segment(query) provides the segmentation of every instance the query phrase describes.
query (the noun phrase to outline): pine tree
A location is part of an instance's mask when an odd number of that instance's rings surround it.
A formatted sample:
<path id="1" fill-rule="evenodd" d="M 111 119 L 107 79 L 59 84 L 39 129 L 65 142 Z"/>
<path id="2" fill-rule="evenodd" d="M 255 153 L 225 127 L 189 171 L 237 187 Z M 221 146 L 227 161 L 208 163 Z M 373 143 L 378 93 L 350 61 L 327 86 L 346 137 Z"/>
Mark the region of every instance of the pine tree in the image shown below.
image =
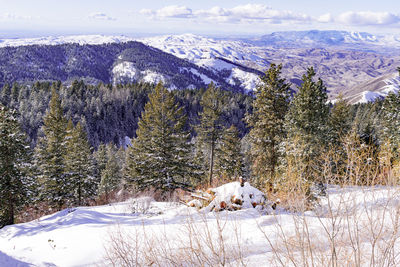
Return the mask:
<path id="1" fill-rule="evenodd" d="M 350 117 L 350 106 L 340 93 L 330 112 L 329 117 L 329 133 L 331 137 L 330 143 L 335 146 L 340 146 L 340 139 L 348 134 L 351 128 Z"/>
<path id="2" fill-rule="evenodd" d="M 70 190 L 71 186 L 66 179 L 66 168 L 64 160 L 66 152 L 66 137 L 67 121 L 63 114 L 63 111 L 57 90 L 57 86 L 53 84 L 52 91 L 52 95 L 49 108 L 44 118 L 44 125 L 42 126 L 43 136 L 39 138 L 38 143 L 35 149 L 35 157 L 36 163 L 39 173 L 39 180 L 41 185 L 40 194 L 40 198 L 49 202 L 49 204 L 59 209 L 64 205 L 67 199 L 71 198 L 72 193 Z"/>
<path id="3" fill-rule="evenodd" d="M 122 176 L 122 171 L 121 164 L 118 159 L 118 152 L 116 147 L 109 143 L 106 147 L 106 158 L 107 160 L 103 170 L 101 172 L 101 179 L 98 191 L 98 195 L 105 195 L 106 200 L 108 203 L 110 193 L 114 190 L 121 186 Z"/>
<path id="4" fill-rule="evenodd" d="M 93 156 L 95 160 L 95 174 L 97 178 L 97 180 L 101 180 L 101 173 L 105 168 L 108 160 L 107 155 L 107 147 L 105 144 L 101 143 L 97 148 L 97 149 L 93 154 Z"/>
<path id="5" fill-rule="evenodd" d="M 212 82 L 208 87 L 206 91 L 203 95 L 200 103 L 203 109 L 201 113 L 199 114 L 200 118 L 200 123 L 196 129 L 197 134 L 198 150 L 202 150 L 205 146 L 209 156 L 208 162 L 209 166 L 208 171 L 208 177 L 209 183 L 211 186 L 213 177 L 215 156 L 216 148 L 219 143 L 223 129 L 221 118 L 223 105 L 224 105 L 224 96 L 221 90 L 217 88 Z"/>
<path id="6" fill-rule="evenodd" d="M 256 98 L 253 103 L 253 113 L 246 116 L 246 120 L 251 129 L 249 134 L 251 143 L 252 173 L 258 185 L 262 186 L 267 182 L 269 189 L 273 188 L 277 164 L 282 156 L 278 149 L 286 136 L 284 127 L 285 117 L 288 110 L 289 102 L 291 94 L 290 84 L 280 77 L 281 73 L 282 65 L 271 64 L 265 75 L 261 77 L 262 83 L 257 87 Z"/>
<path id="7" fill-rule="evenodd" d="M 20 206 L 26 201 L 32 192 L 30 191 L 33 181 L 33 180 L 29 175 L 29 170 L 31 158 L 30 155 L 30 149 L 26 142 L 27 138 L 22 132 L 19 125 L 16 111 L 10 110 L 3 106 L 0 106 L 0 228 L 14 223 L 15 211 Z"/>
<path id="8" fill-rule="evenodd" d="M 166 89 L 160 82 L 149 95 L 149 102 L 147 102 L 136 132 L 137 136 L 132 142 L 132 147 L 128 148 L 125 174 L 127 181 L 134 184 L 139 190 L 148 189 L 153 189 L 169 193 L 178 188 L 189 189 L 188 178 L 193 174 L 194 166 L 192 163 L 190 139 L 190 134 L 183 129 L 186 118 L 181 107 L 176 102 L 173 94 Z"/>
<path id="9" fill-rule="evenodd" d="M 315 165 L 312 165 L 312 162 L 319 159 L 326 146 L 327 141 L 328 129 L 327 125 L 329 112 L 329 107 L 327 104 L 327 90 L 321 78 L 316 82 L 314 81 L 315 71 L 311 66 L 302 78 L 302 85 L 298 87 L 298 91 L 289 106 L 289 110 L 286 117 L 285 126 L 287 133 L 287 144 L 289 151 L 286 152 L 297 157 L 301 157 L 305 166 L 303 174 L 306 180 L 314 179 L 313 174 L 319 171 Z"/>
<path id="10" fill-rule="evenodd" d="M 11 89 L 10 85 L 6 83 L 3 87 L 0 93 L 0 103 L 5 106 L 8 106 L 11 100 Z"/>
<path id="11" fill-rule="evenodd" d="M 395 159 L 399 158 L 399 150 L 398 148 L 400 144 L 400 94 L 390 93 L 385 99 L 383 103 L 381 117 L 381 142 L 385 143 L 391 149 L 391 153 Z"/>
<path id="12" fill-rule="evenodd" d="M 69 120 L 67 128 L 66 151 L 64 158 L 66 175 L 66 179 L 70 187 L 72 201 L 78 205 L 82 205 L 83 200 L 94 196 L 96 192 L 98 184 L 94 176 L 94 160 L 92 157 L 91 148 L 87 138 L 86 132 L 80 122 L 74 127 L 71 120 Z"/>
<path id="13" fill-rule="evenodd" d="M 239 177 L 243 175 L 243 156 L 241 152 L 241 141 L 238 135 L 238 130 L 233 124 L 231 127 L 225 130 L 222 135 L 221 142 L 220 146 L 217 148 L 218 152 L 217 151 L 218 156 L 216 160 L 216 164 L 215 168 L 217 173 L 223 177 L 227 178 L 228 180 L 232 180 Z"/>

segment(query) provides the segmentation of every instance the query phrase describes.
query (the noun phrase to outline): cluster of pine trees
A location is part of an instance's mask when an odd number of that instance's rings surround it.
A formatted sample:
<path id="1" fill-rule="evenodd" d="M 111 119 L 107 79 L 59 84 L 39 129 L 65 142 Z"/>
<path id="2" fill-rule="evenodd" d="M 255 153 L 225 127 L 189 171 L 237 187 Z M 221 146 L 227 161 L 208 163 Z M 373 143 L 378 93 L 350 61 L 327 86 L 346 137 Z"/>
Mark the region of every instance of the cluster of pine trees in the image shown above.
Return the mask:
<path id="1" fill-rule="evenodd" d="M 211 84 L 204 90 L 170 91 L 161 84 L 154 86 L 144 84 L 90 87 L 81 82 L 75 82 L 70 86 L 64 86 L 60 83 L 36 83 L 31 86 L 5 85 L 0 94 L 0 201 L 0 227 L 14 222 L 15 214 L 27 203 L 42 202 L 57 210 L 67 206 L 85 205 L 102 196 L 108 202 L 116 191 L 124 188 L 135 191 L 158 190 L 166 196 L 177 189 L 190 190 L 200 185 L 213 185 L 243 176 L 267 192 L 275 192 L 288 186 L 288 172 L 294 173 L 309 191 L 312 185 L 324 185 L 323 165 L 327 155 L 334 155 L 341 160 L 336 161 L 330 156 L 332 173 L 349 176 L 349 167 L 344 163 L 349 155 L 349 143 L 358 143 L 357 149 L 361 150 L 367 147 L 380 167 L 400 165 L 400 151 L 398 147 L 400 140 L 400 95 L 391 93 L 386 99 L 366 104 L 350 105 L 341 97 L 333 104 L 328 102 L 327 89 L 322 80 L 316 78 L 313 68 L 308 68 L 296 93 L 281 75 L 282 66 L 273 64 L 263 76 L 254 97 L 225 91 Z M 121 142 L 127 136 L 134 136 L 126 149 Z M 30 129 L 33 124 L 37 129 Z"/>

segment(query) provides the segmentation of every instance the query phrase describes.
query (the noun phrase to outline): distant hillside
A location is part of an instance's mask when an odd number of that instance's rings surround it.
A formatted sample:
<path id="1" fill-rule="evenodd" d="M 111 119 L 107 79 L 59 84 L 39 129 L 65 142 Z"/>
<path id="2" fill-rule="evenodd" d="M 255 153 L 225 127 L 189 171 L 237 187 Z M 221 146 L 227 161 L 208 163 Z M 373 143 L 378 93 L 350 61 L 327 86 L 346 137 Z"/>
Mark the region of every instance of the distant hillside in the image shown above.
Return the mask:
<path id="1" fill-rule="evenodd" d="M 214 71 L 197 65 L 136 41 L 93 45 L 89 44 L 83 45 L 72 43 L 53 45 L 34 45 L 0 48 L 0 87 L 5 83 L 20 82 L 30 82 L 36 80 L 59 80 L 65 82 L 69 82 L 75 79 L 83 79 L 92 83 L 102 82 L 107 83 L 123 83 L 135 81 L 141 81 L 153 83 L 162 81 L 172 89 L 199 88 L 207 86 L 211 81 L 227 90 L 238 91 L 247 90 L 240 82 L 229 78 L 231 71 Z M 249 68 L 240 67 L 244 70 Z"/>
<path id="2" fill-rule="evenodd" d="M 386 97 L 390 92 L 397 93 L 400 91 L 400 78 L 398 73 L 392 74 L 384 75 L 361 84 L 357 86 L 353 87 L 351 91 L 345 93 L 343 97 L 347 98 L 350 103 L 366 103 L 377 99 Z"/>
<path id="3" fill-rule="evenodd" d="M 55 80 L 68 81 L 78 78 L 91 83 L 122 83 L 134 81 L 156 82 L 162 80 L 172 89 L 199 88 L 213 82 L 227 90 L 238 91 L 253 91 L 259 82 L 259 75 L 269 67 L 270 63 L 283 63 L 282 75 L 293 84 L 293 89 L 300 84 L 302 76 L 309 66 L 313 66 L 317 74 L 327 85 L 330 99 L 334 99 L 340 92 L 355 101 L 359 101 L 361 92 L 370 91 L 367 83 L 397 73 L 396 69 L 400 64 L 400 37 L 393 35 L 376 35 L 360 32 L 332 31 L 311 31 L 276 32 L 256 38 L 210 38 L 191 34 L 167 35 L 136 39 L 131 37 L 94 35 L 67 36 L 19 39 L 0 39 L 0 80 L 0 85 L 6 81 Z M 365 92 L 369 100 L 372 93 Z"/>
<path id="4" fill-rule="evenodd" d="M 354 32 L 330 30 L 326 31 L 314 30 L 308 31 L 292 31 L 276 32 L 256 38 L 243 40 L 255 44 L 264 46 L 303 47 L 313 47 L 336 46 L 347 46 L 348 48 L 357 49 L 363 48 L 367 50 L 370 49 L 378 49 L 383 47 L 400 48 L 400 36 L 392 35 L 376 35 L 364 32 Z"/>

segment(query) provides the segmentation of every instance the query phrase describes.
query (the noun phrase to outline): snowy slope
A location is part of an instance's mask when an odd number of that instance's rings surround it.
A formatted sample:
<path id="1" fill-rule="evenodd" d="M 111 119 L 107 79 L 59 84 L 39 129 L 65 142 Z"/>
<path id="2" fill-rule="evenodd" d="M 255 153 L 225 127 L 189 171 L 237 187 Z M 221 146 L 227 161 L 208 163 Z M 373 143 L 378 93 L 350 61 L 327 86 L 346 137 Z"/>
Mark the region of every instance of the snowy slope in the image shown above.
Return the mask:
<path id="1" fill-rule="evenodd" d="M 363 103 L 372 102 L 376 100 L 377 99 L 386 97 L 389 93 L 395 93 L 397 94 L 400 90 L 400 76 L 396 73 L 395 73 L 386 78 L 381 80 L 379 79 L 378 78 L 376 82 L 372 82 L 369 86 L 375 89 L 371 90 L 366 90 L 354 96 L 352 102 L 357 103 Z"/>
<path id="2" fill-rule="evenodd" d="M 151 245 L 152 249 L 164 248 L 168 252 L 168 256 L 183 261 L 190 254 L 188 239 L 197 242 L 204 242 L 203 251 L 210 253 L 208 259 L 215 259 L 215 255 L 209 249 L 210 239 L 217 248 L 220 241 L 225 245 L 225 252 L 231 252 L 227 256 L 229 266 L 240 266 L 243 261 L 249 266 L 281 266 L 277 260 L 286 260 L 282 244 L 284 234 L 293 250 L 294 261 L 300 261 L 297 265 L 302 266 L 299 242 L 307 236 L 299 235 L 297 231 L 303 231 L 306 222 L 309 240 L 316 256 L 316 266 L 323 266 L 317 260 L 330 259 L 329 239 L 328 234 L 337 233 L 338 259 L 347 260 L 352 259 L 352 244 L 348 238 L 349 234 L 359 234 L 358 245 L 362 251 L 361 262 L 368 265 L 372 253 L 373 231 L 381 230 L 374 253 L 382 256 L 387 245 L 393 243 L 396 250 L 400 245 L 399 237 L 393 229 L 398 226 L 400 193 L 398 188 L 380 187 L 374 188 L 348 187 L 344 188 L 330 187 L 328 191 L 328 198 L 321 198 L 321 205 L 313 211 L 309 211 L 304 214 L 277 209 L 274 214 L 263 214 L 252 208 L 231 212 L 224 211 L 219 213 L 205 212 L 176 203 L 152 202 L 150 198 L 144 198 L 103 206 L 68 209 L 46 216 L 31 222 L 0 228 L 0 265 L 9 267 L 24 266 L 28 263 L 39 266 L 108 266 L 105 261 L 106 249 L 110 247 L 112 237 L 136 238 L 138 248 L 148 252 L 146 245 Z M 352 265 L 339 261 L 339 267 Z M 236 253 L 239 248 L 242 254 L 239 258 Z M 145 261 L 145 257 L 139 257 L 140 261 Z M 128 243 L 135 244 L 132 238 Z M 393 262 L 400 262 L 397 257 Z"/>
<path id="3" fill-rule="evenodd" d="M 254 90 L 260 81 L 258 75 L 237 66 L 245 62 L 250 61 L 264 67 L 267 63 L 262 57 L 258 56 L 257 48 L 249 44 L 239 41 L 217 40 L 191 34 L 185 34 L 181 35 L 169 35 L 146 38 L 138 40 L 150 46 L 155 47 L 166 52 L 174 55 L 180 58 L 187 59 L 199 66 L 207 68 L 216 73 L 227 71 L 231 73 L 226 79 L 231 84 L 240 83 L 246 90 Z M 205 78 L 205 82 L 210 81 Z"/>
<path id="4" fill-rule="evenodd" d="M 313 31 L 276 32 L 256 38 L 234 39 L 216 39 L 189 34 L 159 36 L 139 39 L 123 36 L 87 35 L 18 39 L 0 39 L 0 47 L 9 46 L 17 46 L 33 44 L 48 44 L 52 45 L 67 43 L 93 44 L 126 42 L 133 40 L 139 41 L 173 55 L 179 58 L 187 60 L 212 72 L 215 76 L 205 73 L 198 75 L 193 67 L 186 70 L 206 84 L 214 80 L 216 76 L 221 77 L 225 84 L 239 85 L 246 90 L 254 90 L 259 82 L 258 75 L 267 68 L 271 62 L 283 64 L 282 76 L 296 85 L 308 66 L 313 66 L 320 77 L 326 82 L 332 97 L 341 92 L 347 92 L 354 91 L 353 88 L 362 83 L 390 73 L 394 70 L 393 61 L 398 61 L 398 51 L 400 47 L 400 36 L 392 35 L 376 35 L 360 32 L 332 31 Z M 149 81 L 169 80 L 174 75 L 164 76 L 160 73 L 146 73 L 134 72 L 128 61 L 113 67 L 114 82 L 131 80 L 135 77 L 144 77 Z M 374 93 L 364 92 L 365 96 L 359 90 L 353 97 L 367 99 L 376 97 Z"/>
<path id="5" fill-rule="evenodd" d="M 32 45 L 55 45 L 69 43 L 88 44 L 92 44 L 117 43 L 125 42 L 134 40 L 134 38 L 129 37 L 121 35 L 121 36 L 94 35 L 72 35 L 70 36 L 53 36 L 34 38 L 27 38 L 5 39 L 0 39 L 0 47 L 10 47 Z"/>
<path id="6" fill-rule="evenodd" d="M 249 44 L 239 41 L 217 40 L 191 34 L 185 34 L 181 35 L 167 35 L 140 39 L 140 41 L 146 44 L 157 48 L 180 58 L 187 59 L 199 66 L 209 69 L 216 73 L 229 71 L 229 76 L 225 78 L 231 85 L 239 84 L 249 91 L 254 90 L 260 81 L 258 75 L 253 72 L 248 71 L 238 66 L 244 62 L 250 61 L 264 67 L 266 62 L 263 58 L 257 55 L 257 48 Z M 211 81 L 203 76 L 203 80 L 207 83 Z"/>
<path id="7" fill-rule="evenodd" d="M 294 46 L 298 47 L 302 46 L 313 47 L 323 47 L 320 45 L 334 46 L 357 45 L 358 47 L 363 46 L 371 46 L 394 47 L 400 47 L 400 36 L 387 34 L 388 35 L 374 35 L 366 32 L 346 31 L 337 31 L 333 30 L 329 31 L 309 30 L 311 31 L 298 31 L 276 32 L 257 38 L 251 40 L 258 44 L 275 46 L 279 45 L 288 46 Z"/>

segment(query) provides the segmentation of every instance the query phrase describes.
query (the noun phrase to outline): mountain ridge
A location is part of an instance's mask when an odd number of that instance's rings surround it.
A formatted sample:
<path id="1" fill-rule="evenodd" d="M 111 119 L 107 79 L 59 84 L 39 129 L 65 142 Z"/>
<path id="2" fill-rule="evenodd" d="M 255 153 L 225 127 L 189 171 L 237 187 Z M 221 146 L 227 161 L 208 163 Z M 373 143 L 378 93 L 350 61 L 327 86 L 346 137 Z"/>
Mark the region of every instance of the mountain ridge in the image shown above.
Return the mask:
<path id="1" fill-rule="evenodd" d="M 128 82 L 132 80 L 151 82 L 163 81 L 167 83 L 176 75 L 190 75 L 189 80 L 197 80 L 198 82 L 188 82 L 177 85 L 172 83 L 171 89 L 178 89 L 186 86 L 193 88 L 200 86 L 206 86 L 211 81 L 230 90 L 233 86 L 236 90 L 253 91 L 259 82 L 259 75 L 269 67 L 270 63 L 283 63 L 282 75 L 295 85 L 299 85 L 301 77 L 309 66 L 313 66 L 316 70 L 318 76 L 324 80 L 330 92 L 329 95 L 332 100 L 340 93 L 347 95 L 353 100 L 360 90 L 358 86 L 363 83 L 366 87 L 365 91 L 377 91 L 377 88 L 369 88 L 368 82 L 397 72 L 396 65 L 400 60 L 400 38 L 393 35 L 376 35 L 360 32 L 332 31 L 312 31 L 276 32 L 256 38 L 228 39 L 221 38 L 217 39 L 190 34 L 174 35 L 166 35 L 144 38 L 136 38 L 124 36 L 89 35 L 72 36 L 22 39 L 0 40 L 0 49 L 8 49 L 19 46 L 22 51 L 35 44 L 41 46 L 47 44 L 64 45 L 77 43 L 81 46 L 102 45 L 123 45 L 130 42 L 139 42 L 191 63 L 191 67 L 186 67 L 187 63 L 179 63 L 180 67 L 176 68 L 166 76 L 151 69 L 138 69 L 128 60 L 113 59 L 113 63 L 109 65 L 107 71 L 111 74 L 107 82 Z M 167 64 L 161 69 L 170 68 Z"/>

